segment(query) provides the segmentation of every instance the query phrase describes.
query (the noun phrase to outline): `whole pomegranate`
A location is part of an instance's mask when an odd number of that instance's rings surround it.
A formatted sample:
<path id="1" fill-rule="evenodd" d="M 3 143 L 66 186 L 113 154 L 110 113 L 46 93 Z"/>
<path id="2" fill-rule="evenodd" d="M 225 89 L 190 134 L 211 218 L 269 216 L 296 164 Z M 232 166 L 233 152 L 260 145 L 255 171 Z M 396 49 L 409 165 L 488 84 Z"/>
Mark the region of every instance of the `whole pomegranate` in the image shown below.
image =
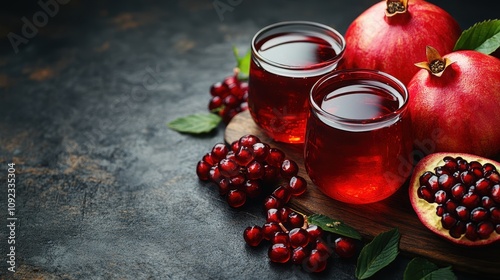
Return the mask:
<path id="1" fill-rule="evenodd" d="M 456 51 L 441 57 L 437 51 L 431 47 L 427 47 L 428 62 L 418 63 L 417 66 L 424 67 L 412 79 L 407 85 L 410 97 L 408 107 L 410 111 L 415 142 L 425 154 L 444 151 L 451 152 L 469 153 L 487 157 L 494 157 L 500 154 L 500 111 L 498 107 L 500 103 L 500 60 L 492 56 L 471 50 Z"/>
<path id="2" fill-rule="evenodd" d="M 344 57 L 344 68 L 366 68 L 379 70 L 393 75 L 406 85 L 417 71 L 413 64 L 426 59 L 421 49 L 428 45 L 432 45 L 442 53 L 448 53 L 452 51 L 455 44 L 461 33 L 461 28 L 453 17 L 444 10 L 435 5 L 422 0 L 388 0 L 377 3 L 358 16 L 350 25 L 345 33 L 346 46 Z"/>

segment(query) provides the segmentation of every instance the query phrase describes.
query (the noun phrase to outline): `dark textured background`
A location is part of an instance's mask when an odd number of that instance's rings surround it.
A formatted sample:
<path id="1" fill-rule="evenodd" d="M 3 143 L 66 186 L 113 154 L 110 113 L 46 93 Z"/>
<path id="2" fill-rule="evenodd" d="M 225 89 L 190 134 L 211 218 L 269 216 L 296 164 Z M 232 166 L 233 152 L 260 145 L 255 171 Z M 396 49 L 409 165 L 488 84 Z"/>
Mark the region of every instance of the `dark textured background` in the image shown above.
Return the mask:
<path id="1" fill-rule="evenodd" d="M 283 1 L 243 0 L 231 11 L 219 17 L 210 0 L 160 1 L 73 1 L 59 7 L 59 12 L 15 53 L 7 38 L 9 32 L 21 34 L 23 17 L 29 18 L 42 9 L 33 1 L 20 1 L 16 5 L 3 3 L 0 12 L 0 207 L 0 278 L 35 279 L 312 279 L 320 278 L 354 279 L 355 262 L 332 259 L 326 272 L 316 275 L 305 274 L 299 267 L 274 265 L 268 261 L 265 247 L 249 249 L 242 240 L 242 231 L 248 225 L 264 223 L 259 207 L 248 207 L 243 210 L 231 210 L 211 185 L 198 182 L 194 165 L 214 144 L 223 140 L 223 126 L 213 133 L 199 137 L 183 135 L 167 129 L 166 123 L 178 117 L 206 110 L 209 86 L 230 74 L 234 65 L 231 49 L 232 44 L 246 52 L 252 35 L 265 25 L 284 20 L 311 20 L 327 24 L 344 33 L 349 23 L 360 13 L 377 1 Z M 17 274 L 6 273 L 6 197 L 7 165 L 10 161 L 16 164 L 17 187 L 16 216 L 18 220 L 16 232 Z M 478 21 L 499 16 L 495 1 L 436 1 L 431 1 L 446 9 L 466 28 Z M 401 279 L 408 257 L 400 256 L 397 261 L 377 275 L 376 279 Z"/>

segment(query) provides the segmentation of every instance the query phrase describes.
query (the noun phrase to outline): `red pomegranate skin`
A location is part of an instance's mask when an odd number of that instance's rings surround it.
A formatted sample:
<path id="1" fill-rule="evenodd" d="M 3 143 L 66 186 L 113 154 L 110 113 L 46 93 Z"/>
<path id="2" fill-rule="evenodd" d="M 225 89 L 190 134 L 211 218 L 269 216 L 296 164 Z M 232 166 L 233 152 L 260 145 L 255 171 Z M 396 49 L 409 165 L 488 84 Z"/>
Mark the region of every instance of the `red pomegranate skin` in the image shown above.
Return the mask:
<path id="1" fill-rule="evenodd" d="M 450 53 L 442 57 L 450 59 L 453 63 L 447 67 L 441 77 L 434 76 L 427 70 L 421 68 L 408 84 L 409 98 L 409 110 L 411 115 L 414 137 L 418 143 L 425 143 L 429 151 L 423 151 L 427 153 L 440 152 L 449 152 L 470 153 L 485 157 L 494 157 L 500 155 L 500 60 L 492 56 L 471 50 L 463 50 Z"/>
<path id="2" fill-rule="evenodd" d="M 406 85 L 418 70 L 413 64 L 426 60 L 425 47 L 430 44 L 441 53 L 450 53 L 461 33 L 461 28 L 453 17 L 440 7 L 422 0 L 409 0 L 407 12 L 403 14 L 397 14 L 391 17 L 386 17 L 385 12 L 387 6 L 385 1 L 380 2 L 367 9 L 352 22 L 345 33 L 346 47 L 344 55 L 344 68 L 366 68 L 379 70 L 393 75 Z"/>

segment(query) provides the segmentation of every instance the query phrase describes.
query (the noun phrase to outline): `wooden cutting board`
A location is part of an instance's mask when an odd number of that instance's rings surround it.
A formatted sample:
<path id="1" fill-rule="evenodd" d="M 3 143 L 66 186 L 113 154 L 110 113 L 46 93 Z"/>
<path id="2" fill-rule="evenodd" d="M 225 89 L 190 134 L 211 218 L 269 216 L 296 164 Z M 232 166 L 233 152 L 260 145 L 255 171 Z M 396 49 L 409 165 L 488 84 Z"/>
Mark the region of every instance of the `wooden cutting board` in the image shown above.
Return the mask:
<path id="1" fill-rule="evenodd" d="M 381 202 L 365 205 L 351 205 L 333 200 L 321 193 L 313 184 L 305 172 L 303 156 L 303 146 L 274 142 L 259 129 L 252 119 L 248 111 L 236 115 L 226 127 L 225 136 L 225 142 L 230 143 L 246 134 L 253 134 L 272 146 L 282 149 L 288 157 L 296 161 L 301 168 L 299 174 L 308 180 L 308 190 L 306 194 L 298 198 L 293 198 L 290 202 L 290 207 L 307 214 L 316 213 L 323 214 L 343 221 L 356 229 L 368 240 L 381 233 L 397 227 L 401 233 L 400 250 L 408 256 L 422 256 L 442 266 L 452 265 L 455 270 L 478 274 L 478 276 L 492 277 L 500 279 L 500 244 L 498 243 L 481 248 L 468 248 L 455 245 L 434 234 L 420 222 L 409 202 L 407 185 L 403 185 L 399 191 L 389 198 Z"/>

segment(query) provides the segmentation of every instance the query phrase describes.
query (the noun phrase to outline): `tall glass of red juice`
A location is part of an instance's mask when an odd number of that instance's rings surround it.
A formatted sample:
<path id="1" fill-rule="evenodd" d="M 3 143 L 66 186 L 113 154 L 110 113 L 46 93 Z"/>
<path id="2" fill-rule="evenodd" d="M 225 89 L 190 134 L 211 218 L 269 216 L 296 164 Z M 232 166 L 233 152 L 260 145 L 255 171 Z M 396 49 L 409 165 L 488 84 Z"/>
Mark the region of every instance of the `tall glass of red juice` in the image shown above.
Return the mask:
<path id="1" fill-rule="evenodd" d="M 300 21 L 275 23 L 262 29 L 253 37 L 251 46 L 252 56 L 250 68 L 248 98 L 249 111 L 257 125 L 274 140 L 287 143 L 304 143 L 306 121 L 308 110 L 308 98 L 311 87 L 319 78 L 336 69 L 343 55 L 345 45 L 345 41 L 342 35 L 334 29 L 325 25 L 313 22 Z"/>
<path id="2" fill-rule="evenodd" d="M 380 201 L 395 193 L 406 180 L 411 171 L 412 159 L 412 144 L 409 113 L 407 109 L 408 93 L 406 87 L 394 77 L 379 71 L 359 69 L 334 71 L 320 79 L 312 88 L 310 94 L 310 113 L 308 118 L 305 151 L 305 164 L 306 170 L 311 179 L 320 190 L 331 198 L 347 203 L 362 204 Z"/>

